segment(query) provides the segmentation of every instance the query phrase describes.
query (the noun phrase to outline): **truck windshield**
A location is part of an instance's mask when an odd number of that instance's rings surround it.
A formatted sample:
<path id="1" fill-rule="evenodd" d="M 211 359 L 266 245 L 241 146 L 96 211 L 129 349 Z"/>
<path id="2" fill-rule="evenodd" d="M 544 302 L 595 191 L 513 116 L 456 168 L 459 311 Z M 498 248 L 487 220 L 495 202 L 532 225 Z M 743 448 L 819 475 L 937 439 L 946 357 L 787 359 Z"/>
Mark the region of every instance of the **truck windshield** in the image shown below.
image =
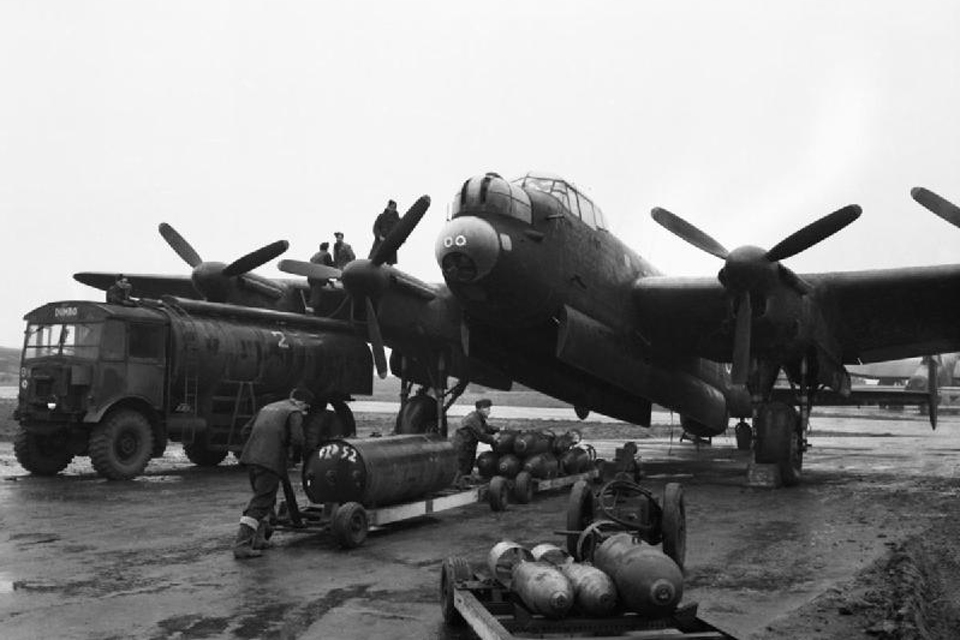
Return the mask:
<path id="1" fill-rule="evenodd" d="M 77 357 L 87 359 L 97 359 L 102 328 L 102 323 L 88 324 L 78 323 L 68 324 L 29 324 L 27 328 L 23 356 L 23 360 L 59 355 Z"/>

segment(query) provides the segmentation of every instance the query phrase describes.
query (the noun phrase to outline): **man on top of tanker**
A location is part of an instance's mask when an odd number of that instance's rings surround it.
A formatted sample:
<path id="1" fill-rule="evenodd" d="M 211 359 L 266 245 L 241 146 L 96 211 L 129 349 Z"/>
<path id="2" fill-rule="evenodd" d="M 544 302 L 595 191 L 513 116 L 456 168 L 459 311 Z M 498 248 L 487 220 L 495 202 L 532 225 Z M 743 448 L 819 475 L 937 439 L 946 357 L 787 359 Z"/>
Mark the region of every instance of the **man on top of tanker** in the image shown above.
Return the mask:
<path id="1" fill-rule="evenodd" d="M 253 419 L 249 437 L 241 454 L 240 462 L 249 466 L 249 479 L 253 494 L 240 519 L 239 530 L 233 548 L 234 558 L 243 559 L 262 556 L 261 549 L 267 548 L 265 534 L 268 524 L 267 520 L 272 513 L 281 482 L 288 482 L 287 471 L 291 447 L 302 447 L 304 439 L 302 429 L 303 417 L 313 399 L 313 393 L 303 388 L 298 388 L 292 391 L 289 398 L 268 404 L 261 408 Z"/>
<path id="2" fill-rule="evenodd" d="M 485 397 L 475 402 L 475 410 L 464 417 L 453 438 L 454 447 L 457 453 L 459 474 L 462 478 L 472 475 L 478 442 L 493 444 L 497 441 L 495 435 L 500 430 L 488 424 L 487 419 L 490 414 L 493 402 Z"/>
<path id="3" fill-rule="evenodd" d="M 133 301 L 131 300 L 132 286 L 127 278 L 121 273 L 113 284 L 106 290 L 106 302 L 112 304 L 120 304 L 129 306 L 133 305 Z"/>

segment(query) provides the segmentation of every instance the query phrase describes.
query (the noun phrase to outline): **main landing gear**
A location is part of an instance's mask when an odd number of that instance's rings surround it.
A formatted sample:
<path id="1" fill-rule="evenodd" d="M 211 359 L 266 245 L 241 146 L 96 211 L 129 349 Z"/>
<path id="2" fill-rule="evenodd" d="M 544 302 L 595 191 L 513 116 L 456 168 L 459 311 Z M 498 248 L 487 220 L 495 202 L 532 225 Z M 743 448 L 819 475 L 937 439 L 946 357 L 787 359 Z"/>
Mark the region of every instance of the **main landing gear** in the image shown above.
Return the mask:
<path id="1" fill-rule="evenodd" d="M 806 445 L 804 435 L 805 431 L 800 413 L 793 407 L 783 402 L 774 401 L 760 404 L 755 413 L 753 429 L 746 421 L 740 420 L 735 429 L 735 436 L 738 450 L 744 451 L 753 448 L 755 462 L 759 464 L 774 464 L 778 466 L 782 483 L 786 486 L 793 486 L 801 481 L 802 458 Z"/>
<path id="2" fill-rule="evenodd" d="M 399 368 L 402 373 L 401 380 L 401 407 L 396 420 L 394 434 L 405 434 L 434 433 L 447 437 L 447 411 L 465 391 L 468 385 L 468 380 L 460 380 L 451 388 L 447 388 L 448 380 L 445 357 L 441 353 L 432 359 L 432 365 L 425 369 L 430 384 L 421 385 L 411 396 L 414 383 L 407 375 L 408 360 L 403 356 Z"/>

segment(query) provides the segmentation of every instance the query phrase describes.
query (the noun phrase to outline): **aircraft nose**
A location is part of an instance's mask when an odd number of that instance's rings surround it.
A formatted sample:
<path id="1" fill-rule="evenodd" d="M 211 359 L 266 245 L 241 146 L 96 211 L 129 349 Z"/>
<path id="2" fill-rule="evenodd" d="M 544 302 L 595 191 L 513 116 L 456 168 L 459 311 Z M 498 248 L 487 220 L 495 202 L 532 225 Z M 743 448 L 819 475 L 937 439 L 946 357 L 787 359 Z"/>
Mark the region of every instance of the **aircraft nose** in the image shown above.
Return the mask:
<path id="1" fill-rule="evenodd" d="M 464 216 L 452 219 L 438 238 L 435 249 L 436 258 L 447 282 L 470 283 L 478 281 L 492 270 L 497 260 L 500 249 L 498 235 L 492 225 L 485 220 L 472 216 Z"/>

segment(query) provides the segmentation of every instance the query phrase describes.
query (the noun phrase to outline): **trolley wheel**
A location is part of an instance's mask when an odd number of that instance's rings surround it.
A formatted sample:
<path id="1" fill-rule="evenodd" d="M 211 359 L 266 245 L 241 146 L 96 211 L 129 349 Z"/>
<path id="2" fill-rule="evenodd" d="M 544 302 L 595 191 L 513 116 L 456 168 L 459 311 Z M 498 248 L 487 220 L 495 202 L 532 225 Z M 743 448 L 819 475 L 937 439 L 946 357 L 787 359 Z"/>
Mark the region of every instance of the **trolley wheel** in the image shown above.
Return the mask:
<path id="1" fill-rule="evenodd" d="M 367 514 L 363 506 L 356 502 L 348 502 L 339 506 L 334 515 L 332 525 L 332 531 L 339 546 L 346 549 L 356 548 L 364 542 L 368 531 L 368 521 Z"/>
<path id="2" fill-rule="evenodd" d="M 577 533 L 567 533 L 567 550 L 577 560 L 583 560 L 577 555 L 578 541 L 581 532 L 587 528 L 594 519 L 594 494 L 587 481 L 580 479 L 572 486 L 568 500 L 566 527 L 568 531 Z"/>
<path id="3" fill-rule="evenodd" d="M 488 498 L 491 509 L 496 512 L 502 511 L 507 508 L 509 501 L 508 495 L 509 491 L 509 483 L 506 477 L 497 475 L 492 478 L 489 485 L 488 494 Z"/>
<path id="4" fill-rule="evenodd" d="M 446 624 L 452 626 L 464 626 L 466 621 L 456 609 L 454 603 L 454 596 L 457 582 L 468 580 L 472 577 L 471 570 L 466 560 L 457 556 L 452 556 L 445 559 L 442 565 L 440 589 L 441 613 Z"/>
<path id="5" fill-rule="evenodd" d="M 663 552 L 669 557 L 674 560 L 682 571 L 684 567 L 686 550 L 686 532 L 684 500 L 682 486 L 678 483 L 667 483 L 664 489 L 661 529 Z"/>
<path id="6" fill-rule="evenodd" d="M 521 471 L 516 477 L 514 481 L 514 487 L 513 496 L 518 504 L 528 504 L 532 499 L 534 490 L 533 483 L 533 479 L 530 473 L 526 471 Z"/>

